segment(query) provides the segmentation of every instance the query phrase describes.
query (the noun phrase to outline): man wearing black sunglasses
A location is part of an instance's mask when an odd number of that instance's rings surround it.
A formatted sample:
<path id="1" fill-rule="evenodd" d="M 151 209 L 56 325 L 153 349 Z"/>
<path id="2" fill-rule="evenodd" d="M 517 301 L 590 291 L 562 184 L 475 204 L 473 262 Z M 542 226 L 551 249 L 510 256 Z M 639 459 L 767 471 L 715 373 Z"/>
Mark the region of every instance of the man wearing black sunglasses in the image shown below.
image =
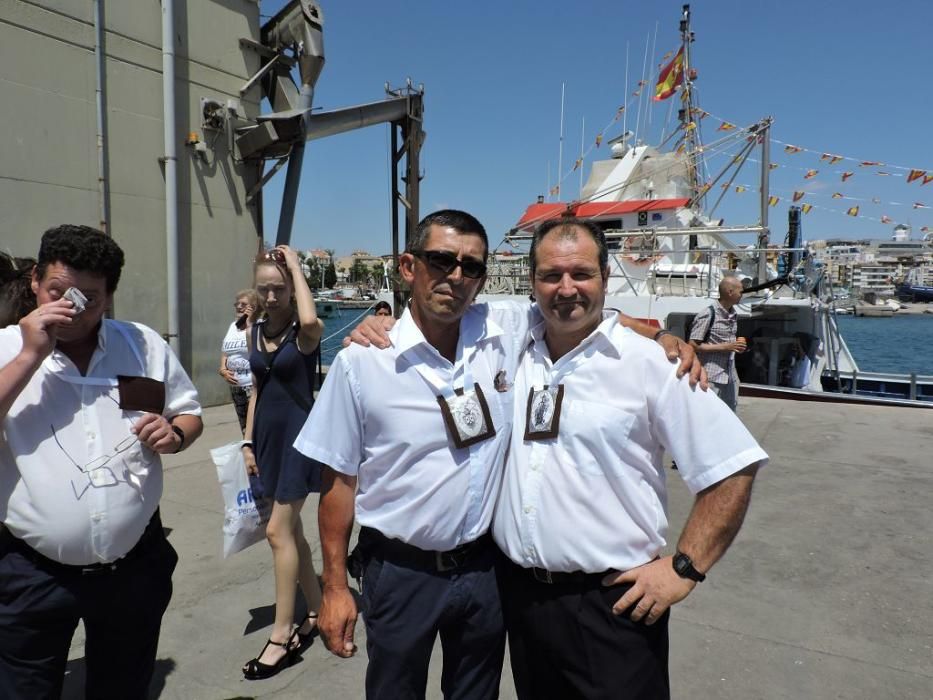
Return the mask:
<path id="1" fill-rule="evenodd" d="M 512 421 L 512 382 L 534 313 L 528 303 L 473 304 L 485 280 L 488 241 L 481 223 L 465 212 L 445 209 L 425 217 L 399 261 L 400 274 L 411 289 L 411 304 L 389 333 L 390 349 L 354 345 L 341 352 L 334 361 L 315 408 L 294 445 L 300 451 L 326 465 L 318 518 L 324 559 L 324 594 L 318 625 L 328 649 L 340 657 L 352 656 L 357 607 L 346 580 L 349 543 L 354 514 L 361 526 L 358 545 L 349 559 L 350 570 L 361 576 L 369 661 L 366 679 L 367 698 L 424 698 L 431 650 L 439 634 L 444 652 L 443 693 L 450 698 L 497 698 L 504 651 L 504 626 L 493 566 L 497 554 L 488 534 Z"/>

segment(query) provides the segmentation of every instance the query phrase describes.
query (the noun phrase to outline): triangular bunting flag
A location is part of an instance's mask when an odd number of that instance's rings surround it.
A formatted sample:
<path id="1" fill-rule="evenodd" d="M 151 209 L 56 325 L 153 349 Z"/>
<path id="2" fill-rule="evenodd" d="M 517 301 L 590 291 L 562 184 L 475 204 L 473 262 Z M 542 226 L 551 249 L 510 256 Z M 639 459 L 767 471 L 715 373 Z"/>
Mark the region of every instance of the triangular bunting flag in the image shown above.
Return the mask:
<path id="1" fill-rule="evenodd" d="M 595 142 L 596 147 L 599 148 L 601 144 L 603 139 L 603 135 L 599 133 L 596 137 Z"/>
<path id="2" fill-rule="evenodd" d="M 842 160 L 842 156 L 835 156 L 835 155 L 830 158 L 830 161 L 829 161 L 831 165 L 836 163 Z"/>
<path id="3" fill-rule="evenodd" d="M 854 172 L 846 171 L 841 174 L 841 180 L 844 182 L 848 179 L 853 176 Z"/>
<path id="4" fill-rule="evenodd" d="M 892 222 L 892 221 L 888 216 L 884 215 L 882 215 L 880 220 L 882 224 L 888 224 Z"/>
<path id="5" fill-rule="evenodd" d="M 801 152 L 802 148 L 791 145 L 787 145 L 784 149 L 785 152 L 789 154 L 795 154 Z"/>
<path id="6" fill-rule="evenodd" d="M 927 172 L 923 170 L 911 169 L 907 177 L 907 183 L 912 183 L 912 182 L 925 176 Z"/>
<path id="7" fill-rule="evenodd" d="M 806 173 L 804 177 L 806 179 L 811 179 L 817 175 L 819 171 L 814 169 L 809 169 Z"/>
<path id="8" fill-rule="evenodd" d="M 924 209 L 929 208 L 928 206 L 924 204 L 919 202 L 915 202 L 913 205 L 914 210 L 915 209 Z"/>
<path id="9" fill-rule="evenodd" d="M 801 207 L 801 211 L 805 214 L 809 213 L 812 208 L 812 204 L 804 203 Z"/>
<path id="10" fill-rule="evenodd" d="M 736 193 L 740 193 L 745 192 L 747 188 L 743 186 L 740 185 L 735 187 L 735 191 Z"/>
<path id="11" fill-rule="evenodd" d="M 861 167 L 880 166 L 884 164 L 883 163 L 875 161 L 862 161 L 859 165 Z"/>
<path id="12" fill-rule="evenodd" d="M 851 207 L 846 211 L 847 215 L 855 217 L 858 216 L 859 208 L 858 206 L 853 206 L 855 207 Z"/>
<path id="13" fill-rule="evenodd" d="M 735 129 L 737 126 L 728 122 L 724 122 L 718 127 L 717 131 L 729 131 Z"/>
<path id="14" fill-rule="evenodd" d="M 837 192 L 832 194 L 832 198 L 834 199 L 838 199 L 843 198 L 843 194 Z"/>
<path id="15" fill-rule="evenodd" d="M 769 206 L 773 207 L 777 205 L 780 200 L 780 198 L 774 195 L 770 196 L 768 202 Z"/>
<path id="16" fill-rule="evenodd" d="M 793 194 L 793 202 L 797 202 L 798 201 L 804 197 L 806 193 L 803 191 L 795 191 Z"/>
<path id="17" fill-rule="evenodd" d="M 780 166 L 776 163 L 770 163 L 769 166 L 769 170 L 774 170 L 778 168 Z"/>
<path id="18" fill-rule="evenodd" d="M 573 171 L 579 169 L 582 164 L 582 158 L 578 158 L 574 163 L 572 170 Z"/>
<path id="19" fill-rule="evenodd" d="M 925 175 L 923 178 L 922 185 L 925 185 L 932 181 L 933 181 L 933 175 Z"/>

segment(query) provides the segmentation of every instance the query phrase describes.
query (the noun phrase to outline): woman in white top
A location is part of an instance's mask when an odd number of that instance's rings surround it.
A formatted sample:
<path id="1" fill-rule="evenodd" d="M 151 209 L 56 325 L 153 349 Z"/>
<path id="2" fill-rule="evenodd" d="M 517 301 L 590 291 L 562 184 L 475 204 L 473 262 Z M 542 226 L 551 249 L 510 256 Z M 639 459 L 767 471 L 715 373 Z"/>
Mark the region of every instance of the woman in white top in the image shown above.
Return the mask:
<path id="1" fill-rule="evenodd" d="M 254 289 L 244 289 L 237 293 L 234 306 L 236 318 L 231 324 L 223 340 L 219 373 L 230 386 L 231 395 L 241 428 L 241 432 L 245 431 L 248 405 L 252 390 L 252 376 L 249 363 L 249 353 L 247 339 L 251 327 L 259 310 L 258 296 Z"/>

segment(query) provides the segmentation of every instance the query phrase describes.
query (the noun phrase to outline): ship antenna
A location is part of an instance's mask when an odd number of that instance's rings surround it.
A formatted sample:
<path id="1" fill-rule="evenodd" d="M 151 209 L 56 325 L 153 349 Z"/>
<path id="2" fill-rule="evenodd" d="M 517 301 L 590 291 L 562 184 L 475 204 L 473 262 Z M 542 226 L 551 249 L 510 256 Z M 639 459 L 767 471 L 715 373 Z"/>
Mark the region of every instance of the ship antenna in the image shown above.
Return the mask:
<path id="1" fill-rule="evenodd" d="M 683 102 L 685 106 L 680 112 L 679 116 L 685 134 L 686 158 L 689 184 L 693 193 L 693 202 L 695 206 L 699 204 L 701 197 L 697 163 L 700 147 L 698 132 L 698 128 L 688 129 L 696 111 L 692 86 L 691 60 L 690 47 L 694 37 L 693 33 L 690 28 L 690 4 L 684 4 L 682 16 L 679 27 L 681 35 L 683 51 L 683 89 L 684 93 Z"/>

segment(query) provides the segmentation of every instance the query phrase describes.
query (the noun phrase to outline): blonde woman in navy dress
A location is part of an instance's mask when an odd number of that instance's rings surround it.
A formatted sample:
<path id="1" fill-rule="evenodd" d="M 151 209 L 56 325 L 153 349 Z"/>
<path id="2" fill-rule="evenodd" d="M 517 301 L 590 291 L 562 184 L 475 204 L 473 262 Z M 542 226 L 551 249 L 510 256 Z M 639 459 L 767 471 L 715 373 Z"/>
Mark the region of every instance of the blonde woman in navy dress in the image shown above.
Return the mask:
<path id="1" fill-rule="evenodd" d="M 258 656 L 243 665 L 244 676 L 250 680 L 270 677 L 291 664 L 299 650 L 310 642 L 316 632 L 316 616 L 321 602 L 321 591 L 311 556 L 311 549 L 303 533 L 300 512 L 308 493 L 320 491 L 320 466 L 295 450 L 292 445 L 312 406 L 315 374 L 323 328 L 297 254 L 287 246 L 279 246 L 257 257 L 255 265 L 255 287 L 264 316 L 253 325 L 250 341 L 250 363 L 254 379 L 254 389 L 249 403 L 243 451 L 248 471 L 259 476 L 265 496 L 274 496 L 274 505 L 266 533 L 273 555 L 275 579 L 275 619 L 269 639 Z M 295 583 L 297 579 L 310 614 L 295 626 Z"/>

